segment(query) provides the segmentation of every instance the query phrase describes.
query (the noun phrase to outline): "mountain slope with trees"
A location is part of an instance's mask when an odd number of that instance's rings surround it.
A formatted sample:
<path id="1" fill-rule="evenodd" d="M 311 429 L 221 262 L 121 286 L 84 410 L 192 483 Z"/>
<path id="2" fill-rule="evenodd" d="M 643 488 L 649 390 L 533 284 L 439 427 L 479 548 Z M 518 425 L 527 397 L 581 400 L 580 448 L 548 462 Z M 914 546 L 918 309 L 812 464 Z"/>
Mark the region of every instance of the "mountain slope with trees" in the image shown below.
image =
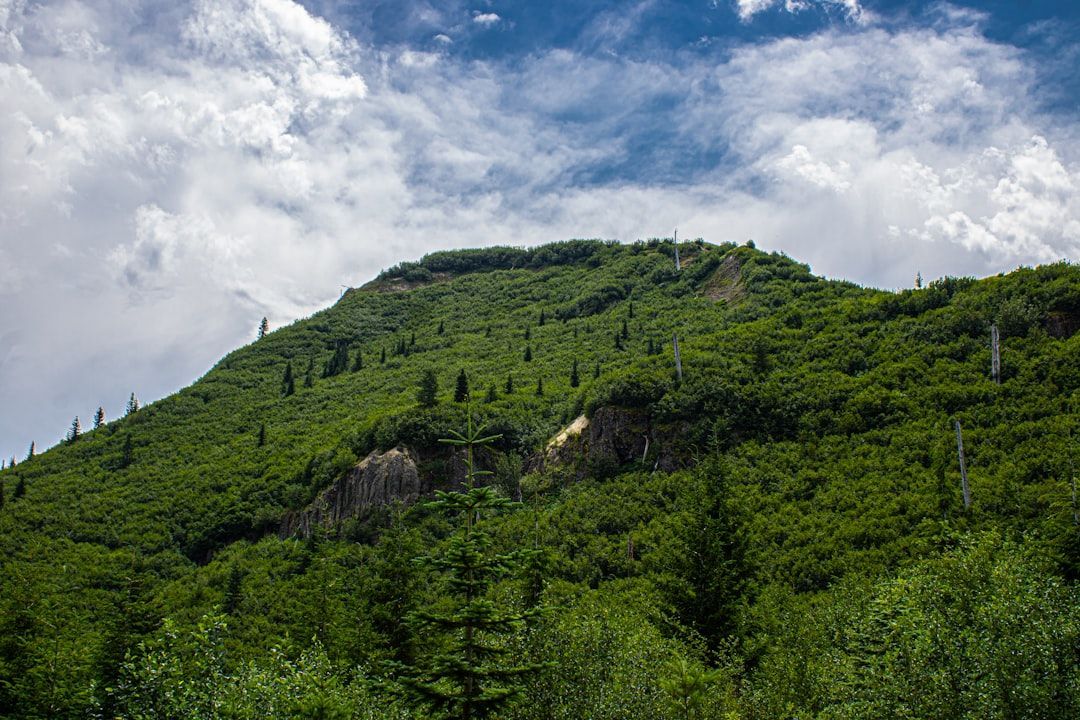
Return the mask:
<path id="1" fill-rule="evenodd" d="M 409 562 L 460 547 L 457 522 L 424 503 L 384 505 L 302 537 L 280 537 L 284 517 L 305 508 L 365 458 L 404 446 L 433 490 L 452 491 L 461 485 L 461 458 L 439 441 L 466 427 L 466 400 L 499 439 L 477 457 L 492 486 L 519 504 L 484 521 L 486 550 L 496 555 L 528 550 L 529 562 L 484 584 L 485 601 L 507 616 L 537 615 L 531 626 L 490 639 L 530 669 L 510 682 L 520 699 L 502 712 L 513 718 L 1074 717 L 1080 710 L 1080 545 L 1075 479 L 1080 338 L 1080 268 L 1064 262 L 983 279 L 945 278 L 897 294 L 819 278 L 797 261 L 744 246 L 680 243 L 678 272 L 671 243 L 572 241 L 531 249 L 495 248 L 439 253 L 392 268 L 326 310 L 237 349 L 191 386 L 0 472 L 0 713 L 5 717 L 425 717 L 411 705 L 394 668 L 423 666 L 452 647 L 402 621 L 421 612 L 449 613 L 454 593 L 436 567 Z M 963 505 L 955 423 L 962 429 L 971 506 Z M 1001 332 L 1001 382 L 991 376 L 991 325 Z M 548 442 L 570 424 L 587 430 L 554 446 Z M 676 376 L 672 337 L 677 335 L 683 379 Z"/>

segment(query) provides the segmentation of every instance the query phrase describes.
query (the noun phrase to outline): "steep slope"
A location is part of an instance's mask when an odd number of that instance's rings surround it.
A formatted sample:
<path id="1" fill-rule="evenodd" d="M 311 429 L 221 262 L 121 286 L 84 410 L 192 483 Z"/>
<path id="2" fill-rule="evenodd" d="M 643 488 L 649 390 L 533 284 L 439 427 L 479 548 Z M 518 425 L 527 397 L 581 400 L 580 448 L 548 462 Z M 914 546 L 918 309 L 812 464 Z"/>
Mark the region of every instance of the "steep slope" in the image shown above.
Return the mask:
<path id="1" fill-rule="evenodd" d="M 419 509 L 385 508 L 301 541 L 276 537 L 284 517 L 301 510 L 370 453 L 407 446 L 428 486 L 446 487 L 455 481 L 455 461 L 436 441 L 462 423 L 463 405 L 451 402 L 455 377 L 465 369 L 478 409 L 504 437 L 484 462 L 507 493 L 524 496 L 532 510 L 497 522 L 497 536 L 506 547 L 529 538 L 549 554 L 549 593 L 582 610 L 613 593 L 615 607 L 640 607 L 657 627 L 676 623 L 683 650 L 703 641 L 713 656 L 733 637 L 748 673 L 768 665 L 782 593 L 832 596 L 848 577 L 881 578 L 957 544 L 958 534 L 993 530 L 1050 554 L 1042 573 L 1076 573 L 1077 560 L 1069 481 L 1080 359 L 1075 319 L 1080 317 L 1080 270 L 1064 263 L 983 280 L 945 279 L 898 295 L 815 278 L 803 264 L 745 247 L 682 244 L 683 271 L 675 273 L 669 245 L 573 241 L 527 251 L 504 248 L 438 254 L 392 269 L 324 311 L 228 355 L 189 388 L 1 474 L 6 503 L 0 513 L 0 711 L 15 717 L 73 716 L 107 700 L 125 654 L 169 616 L 188 626 L 217 604 L 230 612 L 235 660 L 259 656 L 286 637 L 318 638 L 334 662 L 359 665 L 407 651 L 409 641 L 397 621 L 407 609 L 438 599 L 417 571 L 395 566 L 445 537 L 446 529 Z M 622 451 L 590 452 L 578 438 L 558 462 L 538 463 L 548 440 L 583 413 L 618 435 L 635 435 Z M 961 508 L 952 420 L 963 425 L 975 506 Z M 433 409 L 417 406 L 417 383 L 429 368 L 438 375 L 440 403 Z M 990 380 L 989 325 L 1003 331 L 1003 383 Z M 675 381 L 671 335 L 679 334 L 684 380 Z M 296 392 L 282 392 L 286 366 L 291 366 Z M 581 385 L 569 382 L 576 361 Z"/>

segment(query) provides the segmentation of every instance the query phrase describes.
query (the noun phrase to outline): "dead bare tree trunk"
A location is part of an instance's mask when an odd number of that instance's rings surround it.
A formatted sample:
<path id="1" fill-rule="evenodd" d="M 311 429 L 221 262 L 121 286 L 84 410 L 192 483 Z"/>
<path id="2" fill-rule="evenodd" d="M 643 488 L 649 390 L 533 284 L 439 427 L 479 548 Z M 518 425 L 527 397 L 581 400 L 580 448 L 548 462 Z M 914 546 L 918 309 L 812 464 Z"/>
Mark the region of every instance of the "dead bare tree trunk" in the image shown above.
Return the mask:
<path id="1" fill-rule="evenodd" d="M 673 334 L 673 343 L 677 378 L 681 383 L 683 376 L 681 361 L 681 358 L 677 336 L 677 334 Z"/>
<path id="2" fill-rule="evenodd" d="M 963 445 L 961 425 L 958 419 L 954 420 L 957 444 L 959 464 L 961 476 L 964 507 L 966 511 L 971 508 L 971 499 L 965 460 Z"/>
<path id="3" fill-rule="evenodd" d="M 999 331 L 995 323 L 991 328 L 992 354 L 992 376 L 996 384 L 1000 384 L 1001 380 L 1000 347 Z"/>
<path id="4" fill-rule="evenodd" d="M 681 271 L 681 266 L 679 252 L 678 248 L 677 231 L 676 227 L 674 234 L 674 245 L 675 265 L 676 271 Z"/>

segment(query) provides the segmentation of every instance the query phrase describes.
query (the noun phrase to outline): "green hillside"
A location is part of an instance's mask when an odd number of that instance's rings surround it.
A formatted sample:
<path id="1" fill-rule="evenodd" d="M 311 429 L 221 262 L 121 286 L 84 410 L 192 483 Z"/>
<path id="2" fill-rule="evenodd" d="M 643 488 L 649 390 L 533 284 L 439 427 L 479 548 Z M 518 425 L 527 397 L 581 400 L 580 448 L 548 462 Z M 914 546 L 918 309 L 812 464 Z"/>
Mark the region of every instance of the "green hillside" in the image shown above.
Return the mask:
<path id="1" fill-rule="evenodd" d="M 477 459 L 497 488 L 523 504 L 482 521 L 497 551 L 533 548 L 525 575 L 504 577 L 489 590 L 495 606 L 547 608 L 527 628 L 497 640 L 543 670 L 521 676 L 522 697 L 498 718 L 1073 718 L 1080 715 L 1080 547 L 1075 480 L 1080 366 L 1080 267 L 1063 262 L 985 279 L 946 278 L 897 294 L 819 278 L 790 258 L 743 246 L 681 243 L 678 273 L 672 244 L 571 241 L 533 249 L 497 248 L 439 253 L 392 268 L 327 309 L 232 352 L 192 386 L 0 473 L 0 716 L 15 718 L 150 717 L 427 717 L 395 684 L 393 668 L 422 660 L 439 642 L 402 621 L 413 611 L 446 608 L 454 592 L 437 568 L 409 561 L 448 548 L 458 523 L 425 505 L 391 504 L 306 537 L 278 537 L 287 513 L 304 509 L 367 455 L 400 446 L 415 454 L 423 481 L 445 491 L 461 480 L 460 457 L 438 441 L 465 427 L 465 403 L 454 401 L 455 381 L 465 371 L 475 414 L 502 436 Z M 582 414 L 614 437 L 610 452 L 575 441 L 546 453 L 547 441 Z M 961 424 L 972 506 L 964 507 L 954 421 Z M 1001 331 L 1002 382 L 991 379 L 990 324 Z M 421 379 L 430 369 L 439 384 L 434 408 L 417 401 Z M 676 379 L 672 335 L 678 334 L 683 377 Z"/>

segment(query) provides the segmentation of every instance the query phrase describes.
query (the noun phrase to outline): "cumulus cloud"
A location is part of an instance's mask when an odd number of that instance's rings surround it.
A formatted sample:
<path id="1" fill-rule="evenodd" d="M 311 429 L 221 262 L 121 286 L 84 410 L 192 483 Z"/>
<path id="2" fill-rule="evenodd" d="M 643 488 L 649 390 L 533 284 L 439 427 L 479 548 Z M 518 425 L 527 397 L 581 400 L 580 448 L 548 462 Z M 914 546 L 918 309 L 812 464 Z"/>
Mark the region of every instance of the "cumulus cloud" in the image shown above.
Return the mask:
<path id="1" fill-rule="evenodd" d="M 1080 256 L 1076 135 L 1032 110 L 1037 84 L 1020 52 L 986 39 L 967 21 L 917 31 L 848 25 L 811 36 L 736 47 L 722 56 L 631 59 L 559 49 L 508 62 L 455 60 L 441 48 L 372 51 L 291 0 L 210 0 L 134 8 L 124 1 L 26 4 L 0 1 L 0 229 L 4 314 L 0 319 L 0 406 L 21 409 L 0 421 L 0 437 L 14 439 L 6 452 L 59 437 L 76 411 L 87 416 L 100 403 L 114 416 L 132 390 L 152 399 L 192 380 L 222 354 L 250 337 L 263 314 L 277 327 L 335 300 L 342 283 L 358 284 L 386 266 L 434 249 L 496 243 L 529 244 L 580 236 L 630 239 L 669 234 L 673 226 L 714 241 L 748 239 L 810 261 L 817 271 L 886 286 L 906 285 L 915 274 L 992 273 L 1018 264 Z M 831 3 L 854 19 L 858 3 Z M 778 2 L 742 3 L 759 13 Z M 56 349 L 78 344 L 78 355 Z"/>
<path id="2" fill-rule="evenodd" d="M 490 12 L 486 13 L 478 13 L 474 13 L 473 20 L 474 23 L 487 27 L 493 26 L 499 22 L 501 18 L 498 14 Z"/>

